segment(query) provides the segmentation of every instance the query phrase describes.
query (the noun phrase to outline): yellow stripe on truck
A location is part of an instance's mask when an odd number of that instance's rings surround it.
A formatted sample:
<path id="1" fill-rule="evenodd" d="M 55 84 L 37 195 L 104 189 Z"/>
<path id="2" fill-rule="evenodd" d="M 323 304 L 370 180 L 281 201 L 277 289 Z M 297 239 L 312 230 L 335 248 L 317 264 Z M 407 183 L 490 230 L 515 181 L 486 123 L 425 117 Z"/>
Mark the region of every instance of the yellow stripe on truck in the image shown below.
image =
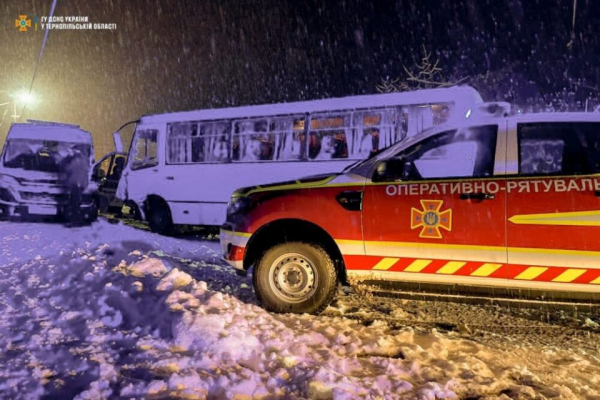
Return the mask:
<path id="1" fill-rule="evenodd" d="M 493 273 L 502 266 L 502 264 L 486 263 L 485 263 L 472 273 L 471 272 L 471 276 L 486 277 L 487 277 Z"/>
<path id="2" fill-rule="evenodd" d="M 410 264 L 404 271 L 405 272 L 419 272 L 429 265 L 432 261 L 433 260 L 416 260 Z"/>
<path id="3" fill-rule="evenodd" d="M 400 259 L 396 258 L 384 258 L 376 264 L 372 269 L 377 270 L 388 270 Z"/>
<path id="4" fill-rule="evenodd" d="M 549 268 L 543 267 L 529 267 L 517 276 L 516 275 L 515 279 L 520 280 L 532 280 L 536 278 L 548 269 Z"/>
<path id="5" fill-rule="evenodd" d="M 466 262 L 463 262 L 451 261 L 447 263 L 435 273 L 442 274 L 453 274 L 466 264 Z"/>
<path id="6" fill-rule="evenodd" d="M 557 277 L 552 280 L 554 282 L 571 282 L 579 277 L 587 271 L 584 269 L 568 269 L 562 273 Z"/>

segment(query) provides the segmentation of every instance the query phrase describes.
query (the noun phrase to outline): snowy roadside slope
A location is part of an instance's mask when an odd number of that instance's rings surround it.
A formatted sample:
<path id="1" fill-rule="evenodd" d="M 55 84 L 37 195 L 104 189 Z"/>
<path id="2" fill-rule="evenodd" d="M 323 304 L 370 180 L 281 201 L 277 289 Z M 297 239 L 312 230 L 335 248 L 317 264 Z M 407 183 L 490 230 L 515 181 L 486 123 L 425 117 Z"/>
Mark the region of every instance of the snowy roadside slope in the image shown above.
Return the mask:
<path id="1" fill-rule="evenodd" d="M 422 335 L 409 328 L 393 329 L 378 320 L 368 326 L 341 317 L 274 315 L 213 288 L 237 294 L 247 280 L 231 280 L 214 257 L 218 244 L 161 237 L 127 227 L 99 221 L 90 228 L 71 230 L 55 225 L 0 223 L 0 308 L 0 394 L 6 398 L 38 398 L 46 394 L 58 398 L 287 398 L 344 399 L 367 398 L 599 398 L 600 362 L 597 356 L 544 347 L 522 346 L 518 343 L 500 343 L 496 348 L 434 331 Z M 173 267 L 167 255 L 197 266 L 212 286 Z"/>

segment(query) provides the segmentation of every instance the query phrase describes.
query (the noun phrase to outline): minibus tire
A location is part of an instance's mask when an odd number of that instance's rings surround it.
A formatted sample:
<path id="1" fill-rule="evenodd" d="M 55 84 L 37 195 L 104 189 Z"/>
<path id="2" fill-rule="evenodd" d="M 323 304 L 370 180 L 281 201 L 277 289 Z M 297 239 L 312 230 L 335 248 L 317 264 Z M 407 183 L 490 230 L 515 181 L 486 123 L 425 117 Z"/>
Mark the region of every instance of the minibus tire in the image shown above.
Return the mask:
<path id="1" fill-rule="evenodd" d="M 304 313 L 317 314 L 324 310 L 331 302 L 336 294 L 338 283 L 337 272 L 331 257 L 321 246 L 312 243 L 298 242 L 291 242 L 276 245 L 265 251 L 255 264 L 253 276 L 254 287 L 260 302 L 264 308 L 270 311 L 280 313 Z M 290 284 L 284 279 L 294 277 L 294 281 L 291 285 L 299 285 L 292 290 L 301 290 L 305 284 L 307 293 L 300 292 L 291 294 L 284 288 Z M 315 276 L 305 280 L 299 276 L 305 277 L 311 275 L 311 270 Z M 298 297 L 294 299 L 287 300 L 291 297 Z M 308 290 L 310 283 L 314 284 Z"/>
<path id="2" fill-rule="evenodd" d="M 108 199 L 107 199 L 103 196 L 97 196 L 95 200 L 97 205 L 98 211 L 102 213 L 106 213 L 110 210 L 108 209 L 110 208 Z"/>
<path id="3" fill-rule="evenodd" d="M 98 217 L 98 207 L 95 201 L 94 201 L 90 207 L 85 212 L 81 212 L 83 213 L 83 223 L 86 224 L 90 224 L 96 221 Z"/>
<path id="4" fill-rule="evenodd" d="M 160 202 L 155 201 L 150 204 L 147 218 L 151 231 L 159 234 L 166 235 L 172 233 L 173 229 L 173 225 L 171 216 L 167 205 Z"/>

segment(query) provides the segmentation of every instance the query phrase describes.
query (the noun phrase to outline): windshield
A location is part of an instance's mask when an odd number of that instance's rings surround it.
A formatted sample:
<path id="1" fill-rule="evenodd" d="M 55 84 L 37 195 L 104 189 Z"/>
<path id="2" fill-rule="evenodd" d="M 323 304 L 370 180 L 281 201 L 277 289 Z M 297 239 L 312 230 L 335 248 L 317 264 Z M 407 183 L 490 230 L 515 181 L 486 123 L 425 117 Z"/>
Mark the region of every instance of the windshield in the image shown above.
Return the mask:
<path id="1" fill-rule="evenodd" d="M 25 139 L 14 139 L 7 141 L 3 163 L 4 167 L 9 168 L 19 168 L 27 170 L 47 172 L 59 172 L 59 168 L 60 162 L 68 156 L 79 153 L 88 159 L 90 155 L 90 146 L 85 144 Z"/>

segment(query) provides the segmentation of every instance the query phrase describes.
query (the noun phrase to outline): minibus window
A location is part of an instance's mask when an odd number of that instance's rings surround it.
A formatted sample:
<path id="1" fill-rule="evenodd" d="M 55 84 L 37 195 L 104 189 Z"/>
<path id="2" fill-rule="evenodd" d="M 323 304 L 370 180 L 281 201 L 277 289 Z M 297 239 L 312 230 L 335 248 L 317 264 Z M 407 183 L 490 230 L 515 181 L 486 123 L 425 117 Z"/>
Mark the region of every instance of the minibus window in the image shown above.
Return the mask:
<path id="1" fill-rule="evenodd" d="M 232 160 L 237 161 L 246 162 L 269 161 L 274 159 L 275 149 L 275 134 L 269 132 L 269 121 L 266 119 L 258 119 L 256 120 L 248 120 L 238 121 L 234 123 L 233 148 Z"/>
<path id="2" fill-rule="evenodd" d="M 157 142 L 158 130 L 141 130 L 137 132 L 133 161 L 132 164 L 132 169 L 140 169 L 155 166 L 158 164 L 157 149 Z"/>
<path id="3" fill-rule="evenodd" d="M 310 127 L 308 149 L 308 158 L 311 160 L 320 160 L 343 159 L 348 158 L 348 142 L 352 140 L 353 134 L 353 129 L 351 125 L 351 113 L 338 113 L 326 115 L 316 115 L 311 118 Z"/>

